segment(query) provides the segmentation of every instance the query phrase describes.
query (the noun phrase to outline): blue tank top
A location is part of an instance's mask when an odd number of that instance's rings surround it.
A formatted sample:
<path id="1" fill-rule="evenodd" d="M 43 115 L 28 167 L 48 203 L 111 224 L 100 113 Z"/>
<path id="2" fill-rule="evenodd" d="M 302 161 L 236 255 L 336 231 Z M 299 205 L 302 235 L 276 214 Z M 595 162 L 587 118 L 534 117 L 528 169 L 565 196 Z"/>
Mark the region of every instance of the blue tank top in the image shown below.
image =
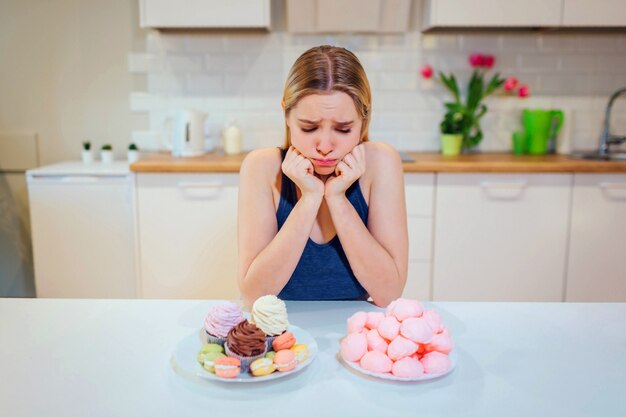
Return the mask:
<path id="1" fill-rule="evenodd" d="M 286 285 L 278 295 L 279 298 L 286 300 L 367 300 L 369 295 L 356 278 L 350 266 L 337 234 L 328 242 L 320 245 L 309 238 L 299 261 L 291 277 Z M 278 229 L 282 227 L 297 201 L 296 185 L 282 172 L 280 203 L 276 212 Z M 368 208 L 357 179 L 346 191 L 346 197 L 355 208 L 363 222 L 367 224 Z M 287 150 L 281 149 L 281 156 L 283 160 Z"/>

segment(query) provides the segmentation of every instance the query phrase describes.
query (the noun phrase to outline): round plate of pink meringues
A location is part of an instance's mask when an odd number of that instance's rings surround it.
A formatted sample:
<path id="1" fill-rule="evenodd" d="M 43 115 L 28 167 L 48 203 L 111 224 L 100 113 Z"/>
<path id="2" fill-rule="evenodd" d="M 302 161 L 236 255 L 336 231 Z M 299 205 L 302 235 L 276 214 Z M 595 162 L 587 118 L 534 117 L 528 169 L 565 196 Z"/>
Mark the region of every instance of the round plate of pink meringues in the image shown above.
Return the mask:
<path id="1" fill-rule="evenodd" d="M 357 312 L 347 320 L 347 335 L 341 339 L 339 356 L 346 365 L 359 373 L 383 379 L 408 382 L 429 380 L 449 374 L 457 366 L 457 357 L 449 329 L 444 326 L 438 313 L 434 310 L 427 310 L 419 301 L 400 298 L 392 302 L 384 312 Z"/>

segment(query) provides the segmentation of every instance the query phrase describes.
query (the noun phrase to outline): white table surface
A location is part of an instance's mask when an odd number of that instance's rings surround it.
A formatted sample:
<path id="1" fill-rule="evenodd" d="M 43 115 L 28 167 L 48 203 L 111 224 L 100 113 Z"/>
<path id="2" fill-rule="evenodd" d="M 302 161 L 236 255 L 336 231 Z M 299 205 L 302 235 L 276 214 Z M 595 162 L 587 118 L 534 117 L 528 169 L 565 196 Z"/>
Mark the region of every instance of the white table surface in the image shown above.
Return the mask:
<path id="1" fill-rule="evenodd" d="M 290 322 L 305 329 L 316 338 L 320 351 L 315 361 L 300 373 L 274 381 L 250 384 L 238 384 L 190 379 L 175 372 L 171 363 L 171 353 L 180 339 L 199 329 L 213 301 L 0 299 L 0 416 L 89 416 L 294 415 L 353 415 L 488 416 L 626 416 L 626 304 L 502 303 L 427 303 L 427 307 L 436 308 L 452 332 L 458 355 L 458 368 L 448 376 L 432 381 L 417 383 L 398 383 L 359 376 L 337 361 L 338 342 L 345 332 L 345 319 L 358 310 L 375 311 L 377 307 L 363 302 L 287 302 Z"/>

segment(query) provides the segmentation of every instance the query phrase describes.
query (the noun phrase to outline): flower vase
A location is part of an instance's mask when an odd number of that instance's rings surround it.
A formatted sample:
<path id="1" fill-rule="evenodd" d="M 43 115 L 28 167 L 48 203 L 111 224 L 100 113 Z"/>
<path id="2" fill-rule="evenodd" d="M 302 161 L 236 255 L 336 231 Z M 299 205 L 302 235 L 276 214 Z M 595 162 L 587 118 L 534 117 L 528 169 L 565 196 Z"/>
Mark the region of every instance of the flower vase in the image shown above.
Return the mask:
<path id="1" fill-rule="evenodd" d="M 441 139 L 441 154 L 448 156 L 452 156 L 459 155 L 461 152 L 463 140 L 463 134 L 441 134 L 440 141 Z"/>

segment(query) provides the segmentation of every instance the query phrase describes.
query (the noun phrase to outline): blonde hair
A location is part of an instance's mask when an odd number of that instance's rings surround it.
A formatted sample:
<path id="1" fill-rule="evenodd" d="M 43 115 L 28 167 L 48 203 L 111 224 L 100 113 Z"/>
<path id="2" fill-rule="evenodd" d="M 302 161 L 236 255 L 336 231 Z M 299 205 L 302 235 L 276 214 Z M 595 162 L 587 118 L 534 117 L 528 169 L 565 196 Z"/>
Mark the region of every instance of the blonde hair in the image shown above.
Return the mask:
<path id="1" fill-rule="evenodd" d="M 363 120 L 360 135 L 360 141 L 368 141 L 369 126 L 371 107 L 371 93 L 369 83 L 363 67 L 357 57 L 345 48 L 323 45 L 308 49 L 294 63 L 288 75 L 283 94 L 283 104 L 286 118 L 292 108 L 305 96 L 313 94 L 329 94 L 338 91 L 348 94 L 354 102 L 357 111 Z M 288 148 L 291 144 L 291 135 L 289 126 L 285 124 L 286 134 L 284 147 Z"/>

